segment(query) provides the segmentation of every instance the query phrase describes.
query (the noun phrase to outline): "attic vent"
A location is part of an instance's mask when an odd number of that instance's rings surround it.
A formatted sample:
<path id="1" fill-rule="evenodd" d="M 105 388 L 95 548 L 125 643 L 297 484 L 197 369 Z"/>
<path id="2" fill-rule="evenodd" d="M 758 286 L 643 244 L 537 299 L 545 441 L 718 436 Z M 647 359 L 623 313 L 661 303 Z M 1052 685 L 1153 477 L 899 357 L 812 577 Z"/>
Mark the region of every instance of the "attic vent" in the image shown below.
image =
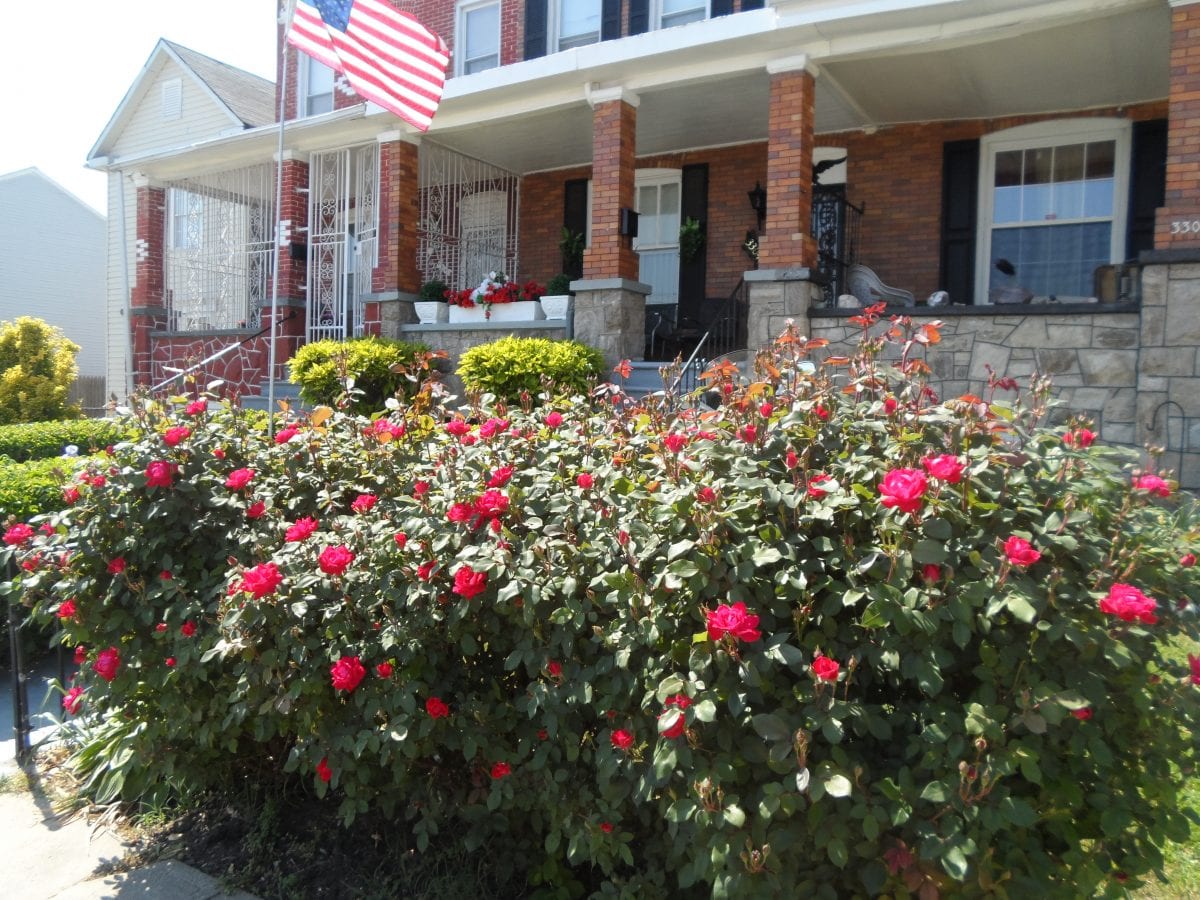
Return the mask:
<path id="1" fill-rule="evenodd" d="M 161 82 L 161 96 L 162 110 L 161 115 L 163 120 L 173 120 L 181 118 L 182 104 L 182 79 L 176 78 Z"/>

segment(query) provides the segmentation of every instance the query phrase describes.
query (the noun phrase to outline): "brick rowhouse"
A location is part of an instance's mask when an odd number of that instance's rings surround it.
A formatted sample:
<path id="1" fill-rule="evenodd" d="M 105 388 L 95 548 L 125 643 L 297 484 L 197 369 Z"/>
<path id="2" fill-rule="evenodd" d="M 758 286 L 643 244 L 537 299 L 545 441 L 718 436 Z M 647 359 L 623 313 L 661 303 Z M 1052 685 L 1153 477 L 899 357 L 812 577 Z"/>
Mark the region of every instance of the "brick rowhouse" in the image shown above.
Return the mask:
<path id="1" fill-rule="evenodd" d="M 1159 209 L 1156 219 L 1155 249 L 1200 248 L 1200 2 L 1184 2 L 1172 0 L 1168 142 L 1166 172 L 1165 206 Z"/>
<path id="2" fill-rule="evenodd" d="M 782 62 L 777 70 L 770 66 L 770 97 L 768 115 L 767 178 L 767 215 L 765 233 L 760 239 L 759 266 L 765 269 L 784 269 L 815 266 L 817 262 L 816 243 L 811 234 L 811 185 L 815 84 L 804 59 Z"/>
<path id="3" fill-rule="evenodd" d="M 632 237 L 619 234 L 621 209 L 634 207 L 636 156 L 636 98 L 623 92 L 620 99 L 604 100 L 595 104 L 593 114 L 593 193 L 591 246 L 584 253 L 584 279 L 623 278 L 636 281 L 639 274 L 638 255 L 632 250 Z"/>
<path id="4" fill-rule="evenodd" d="M 164 283 L 164 239 L 166 194 L 163 188 L 139 183 L 136 195 L 136 213 L 135 282 L 130 292 L 132 355 L 131 366 L 135 385 L 148 386 L 152 378 L 152 333 L 166 327 Z"/>

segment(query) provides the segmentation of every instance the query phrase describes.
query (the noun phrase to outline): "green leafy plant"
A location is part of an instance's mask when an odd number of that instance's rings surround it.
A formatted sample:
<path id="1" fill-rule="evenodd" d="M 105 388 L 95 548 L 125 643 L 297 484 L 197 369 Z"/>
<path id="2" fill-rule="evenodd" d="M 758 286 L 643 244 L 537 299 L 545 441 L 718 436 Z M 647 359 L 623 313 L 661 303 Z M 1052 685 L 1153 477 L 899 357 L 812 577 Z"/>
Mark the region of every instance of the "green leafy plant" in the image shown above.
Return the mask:
<path id="1" fill-rule="evenodd" d="M 565 295 L 570 293 L 570 283 L 571 279 L 566 273 L 560 273 L 549 280 L 546 287 L 546 294 L 551 295 Z"/>
<path id="2" fill-rule="evenodd" d="M 56 511 L 67 505 L 62 496 L 70 475 L 84 460 L 80 458 L 64 457 L 32 460 L 25 462 L 0 462 L 0 520 L 13 519 L 24 521 L 38 514 Z"/>
<path id="3" fill-rule="evenodd" d="M 462 355 L 457 372 L 470 392 L 485 392 L 510 401 L 519 400 L 523 392 L 536 397 L 541 389 L 543 378 L 549 379 L 561 393 L 583 392 L 603 371 L 603 355 L 596 349 L 577 341 L 564 341 L 541 338 L 519 338 L 512 336 L 473 347 Z"/>
<path id="4" fill-rule="evenodd" d="M 19 317 L 13 322 L 0 323 L 0 425 L 79 417 L 79 408 L 68 404 L 68 393 L 77 376 L 75 357 L 80 348 L 64 336 L 61 330 L 33 317 Z"/>
<path id="5" fill-rule="evenodd" d="M 717 408 L 627 399 L 614 385 L 535 409 L 506 404 L 446 409 L 426 386 L 375 423 L 322 408 L 272 441 L 238 411 L 180 413 L 157 404 L 138 409 L 144 437 L 124 446 L 50 530 L 6 535 L 6 553 L 29 566 L 8 586 L 82 652 L 77 714 L 100 725 L 84 745 L 97 793 L 137 798 L 174 779 L 196 785 L 282 772 L 306 779 L 318 796 L 333 798 L 347 824 L 373 808 L 403 821 L 420 849 L 454 840 L 470 851 L 498 841 L 537 897 L 1115 896 L 1161 869 L 1163 844 L 1188 837 L 1181 776 L 1196 766 L 1200 660 L 1179 660 L 1179 641 L 1195 649 L 1200 516 L 1152 459 L 1098 444 L 1083 422 L 1047 429 L 1047 384 L 1016 395 L 1007 379 L 992 379 L 989 396 L 936 400 L 922 381 L 921 347 L 938 339 L 937 326 L 896 317 L 878 334 L 878 307 L 855 317 L 865 334 L 854 357 L 820 359 L 822 344 L 789 331 L 761 354 L 750 377 L 723 363 L 704 375 Z"/>
<path id="6" fill-rule="evenodd" d="M 444 281 L 438 280 L 431 280 L 423 283 L 420 288 L 419 293 L 419 298 L 424 301 L 430 301 L 445 302 L 448 286 Z"/>
<path id="7" fill-rule="evenodd" d="M 577 232 L 563 225 L 560 236 L 559 247 L 564 267 L 570 272 L 575 273 L 582 271 L 585 242 L 585 236 L 583 232 Z"/>
<path id="8" fill-rule="evenodd" d="M 705 232 L 703 224 L 695 218 L 686 217 L 680 227 L 679 239 L 680 256 L 684 262 L 692 262 L 703 249 L 705 244 Z"/>
<path id="9" fill-rule="evenodd" d="M 312 404 L 336 404 L 343 401 L 353 411 L 365 414 L 382 410 L 387 400 L 410 387 L 410 382 L 396 367 L 411 367 L 420 355 L 428 351 L 426 345 L 373 337 L 342 341 L 331 340 L 312 342 L 301 347 L 290 362 L 290 381 L 299 385 L 302 399 Z"/>
<path id="10" fill-rule="evenodd" d="M 0 454 L 19 462 L 35 459 L 45 459 L 64 455 L 69 447 L 74 446 L 79 454 L 88 455 L 126 437 L 123 427 L 116 419 L 76 419 L 0 426 Z"/>

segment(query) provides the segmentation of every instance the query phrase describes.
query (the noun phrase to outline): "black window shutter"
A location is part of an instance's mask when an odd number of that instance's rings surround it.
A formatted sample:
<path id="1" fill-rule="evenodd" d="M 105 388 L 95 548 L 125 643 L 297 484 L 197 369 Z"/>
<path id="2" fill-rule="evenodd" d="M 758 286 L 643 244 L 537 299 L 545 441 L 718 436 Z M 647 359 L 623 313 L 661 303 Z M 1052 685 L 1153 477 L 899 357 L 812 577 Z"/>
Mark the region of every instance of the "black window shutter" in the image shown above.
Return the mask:
<path id="1" fill-rule="evenodd" d="M 629 9 L 629 35 L 645 33 L 649 30 L 649 0 L 630 0 Z"/>
<path id="2" fill-rule="evenodd" d="M 974 296 L 978 177 L 980 152 L 978 140 L 944 142 L 943 151 L 942 205 L 940 267 L 938 288 L 948 292 L 953 303 L 972 303 Z"/>
<path id="3" fill-rule="evenodd" d="M 547 55 L 547 28 L 548 0 L 526 0 L 525 17 L 524 60 L 541 57 Z"/>
<path id="4" fill-rule="evenodd" d="M 1129 210 L 1128 208 L 1126 260 L 1136 259 L 1141 250 L 1153 250 L 1156 210 L 1165 204 L 1165 186 L 1167 147 L 1167 119 L 1133 122 Z"/>
<path id="5" fill-rule="evenodd" d="M 602 0 L 601 35 L 601 40 L 606 41 L 621 38 L 621 0 Z"/>
<path id="6" fill-rule="evenodd" d="M 680 315 L 700 320 L 706 305 L 706 252 L 703 248 L 690 260 L 680 258 L 679 289 Z M 708 164 L 703 164 L 684 165 L 681 172 L 680 225 L 689 218 L 697 220 L 705 232 L 707 228 L 708 196 Z"/>
<path id="7" fill-rule="evenodd" d="M 733 0 L 711 0 L 710 14 L 713 18 L 732 14 L 733 10 Z"/>
<path id="8" fill-rule="evenodd" d="M 764 5 L 764 0 L 742 0 L 741 7 L 741 11 L 746 11 L 754 9 L 761 9 Z"/>
<path id="9" fill-rule="evenodd" d="M 587 213 L 588 179 L 575 179 L 564 182 L 564 203 L 563 226 L 575 235 L 585 236 L 587 231 Z M 569 261 L 564 257 L 561 261 L 564 273 L 574 280 L 582 277 L 582 260 Z"/>

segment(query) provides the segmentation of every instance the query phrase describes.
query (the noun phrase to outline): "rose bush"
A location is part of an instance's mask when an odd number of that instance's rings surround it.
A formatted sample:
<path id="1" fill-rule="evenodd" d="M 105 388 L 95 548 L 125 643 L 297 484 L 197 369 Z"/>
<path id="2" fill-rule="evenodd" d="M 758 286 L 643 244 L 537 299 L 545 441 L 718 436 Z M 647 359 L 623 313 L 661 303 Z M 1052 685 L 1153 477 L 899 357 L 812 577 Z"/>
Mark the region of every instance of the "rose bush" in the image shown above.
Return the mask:
<path id="1" fill-rule="evenodd" d="M 708 387 L 724 400 L 714 413 L 627 401 L 616 388 L 551 406 L 442 408 L 427 389 L 393 411 L 386 429 L 320 408 L 278 444 L 238 410 L 184 412 L 192 434 L 170 447 L 161 436 L 181 424 L 182 401 L 140 409 L 141 439 L 116 446 L 104 483 L 30 533 L 15 533 L 3 552 L 28 567 L 10 584 L 77 652 L 82 774 L 98 796 L 146 796 L 173 784 L 221 784 L 236 776 L 288 774 L 337 799 L 346 821 L 375 808 L 406 822 L 418 847 L 453 839 L 472 849 L 498 838 L 538 896 L 1077 896 L 1119 891 L 1159 869 L 1163 842 L 1187 838 L 1178 774 L 1196 765 L 1197 669 L 1166 654 L 1168 641 L 1197 637 L 1190 597 L 1200 596 L 1200 568 L 1182 563 L 1200 548 L 1200 519 L 1161 472 L 1147 490 L 1148 459 L 1044 427 L 1045 386 L 1007 402 L 931 398 L 912 353 L 931 333 L 899 319 L 850 360 L 828 359 L 811 375 L 798 364 L 821 346 L 790 333 L 762 357 L 749 385 L 727 366 L 708 372 Z M 146 467 L 157 460 L 175 465 L 171 489 L 146 489 Z M 889 339 L 903 344 L 896 370 L 875 360 Z M 234 490 L 225 485 L 239 469 L 255 475 Z M 54 615 L 72 597 L 74 616 Z"/>

